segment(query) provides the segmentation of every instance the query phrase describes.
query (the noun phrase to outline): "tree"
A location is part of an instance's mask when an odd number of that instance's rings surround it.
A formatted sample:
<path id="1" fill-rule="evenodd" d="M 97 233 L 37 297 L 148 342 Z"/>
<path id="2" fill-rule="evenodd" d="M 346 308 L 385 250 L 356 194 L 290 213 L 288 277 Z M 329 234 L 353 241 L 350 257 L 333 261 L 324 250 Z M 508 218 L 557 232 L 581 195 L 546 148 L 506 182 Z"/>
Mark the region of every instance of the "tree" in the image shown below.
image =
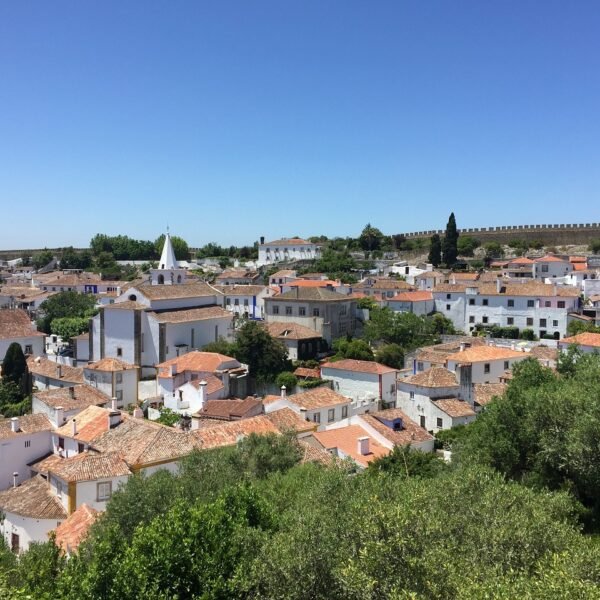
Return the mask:
<path id="1" fill-rule="evenodd" d="M 51 323 L 51 333 L 60 336 L 65 342 L 89 330 L 89 320 L 85 317 L 64 317 L 55 319 Z"/>
<path id="2" fill-rule="evenodd" d="M 502 258 L 504 255 L 504 250 L 502 246 L 497 242 L 489 242 L 484 245 L 485 253 L 487 258 Z"/>
<path id="3" fill-rule="evenodd" d="M 180 421 L 181 415 L 171 409 L 167 408 L 162 408 L 160 411 L 160 415 L 156 422 L 172 427 L 174 427 Z"/>
<path id="4" fill-rule="evenodd" d="M 249 321 L 242 326 L 238 332 L 235 345 L 235 357 L 239 361 L 248 365 L 250 376 L 260 382 L 273 381 L 278 374 L 291 369 L 291 363 L 287 356 L 287 349 L 283 343 L 269 335 L 266 329 L 254 321 Z"/>
<path id="5" fill-rule="evenodd" d="M 595 239 L 590 242 L 590 243 L 588 247 L 591 253 L 598 254 L 600 253 L 600 239 Z"/>
<path id="6" fill-rule="evenodd" d="M 60 258 L 60 269 L 80 269 L 84 270 L 92 266 L 92 256 L 89 250 L 85 250 L 81 252 L 76 252 L 72 246 L 63 249 Z"/>
<path id="7" fill-rule="evenodd" d="M 248 477 L 262 479 L 275 472 L 285 472 L 300 461 L 302 454 L 295 433 L 291 431 L 283 435 L 270 434 L 266 435 L 251 434 L 240 442 L 238 446 L 239 459 L 241 468 Z"/>
<path id="8" fill-rule="evenodd" d="M 175 254 L 176 260 L 189 260 L 190 256 L 190 252 L 189 247 L 187 243 L 183 238 L 176 236 L 171 236 L 171 241 Z M 164 245 L 165 235 L 163 234 L 157 238 L 154 245 L 159 257 Z"/>
<path id="9" fill-rule="evenodd" d="M 384 237 L 382 233 L 379 229 L 372 227 L 369 222 L 362 231 L 358 240 L 361 248 L 366 251 L 371 251 L 380 249 Z"/>
<path id="10" fill-rule="evenodd" d="M 5 383 L 11 382 L 17 385 L 21 386 L 21 388 L 26 387 L 25 381 L 28 379 L 29 373 L 26 359 L 20 344 L 18 342 L 14 342 L 9 345 L 6 351 L 2 365 L 2 381 Z"/>
<path id="11" fill-rule="evenodd" d="M 442 261 L 441 251 L 442 253 L 442 243 L 439 234 L 436 233 L 431 236 L 429 253 L 428 260 L 434 267 L 438 267 Z"/>
<path id="12" fill-rule="evenodd" d="M 402 369 L 404 366 L 404 354 L 401 347 L 397 344 L 392 343 L 381 346 L 377 351 L 375 357 L 376 361 L 389 367 L 397 369 Z"/>
<path id="13" fill-rule="evenodd" d="M 236 352 L 236 348 L 235 343 L 230 342 L 226 341 L 222 336 L 216 341 L 203 346 L 202 351 L 216 353 L 221 354 L 226 356 L 235 357 Z"/>
<path id="14" fill-rule="evenodd" d="M 339 338 L 333 342 L 333 348 L 336 352 L 336 356 L 339 358 L 371 361 L 374 360 L 374 356 L 373 351 L 366 341 L 358 339 Z"/>
<path id="15" fill-rule="evenodd" d="M 293 391 L 298 383 L 298 379 L 294 373 L 287 371 L 278 374 L 276 379 L 276 383 L 279 388 L 285 386 L 288 391 Z"/>
<path id="16" fill-rule="evenodd" d="M 52 252 L 48 249 L 44 249 L 44 250 L 32 256 L 32 266 L 37 270 L 41 269 L 47 265 L 53 260 L 54 256 Z"/>
<path id="17" fill-rule="evenodd" d="M 369 473 L 388 473 L 401 478 L 406 479 L 410 477 L 427 478 L 432 478 L 438 476 L 444 471 L 448 470 L 448 465 L 441 459 L 433 453 L 426 453 L 411 449 L 410 446 L 395 446 L 390 454 L 381 457 L 370 463 L 368 469 Z"/>
<path id="18" fill-rule="evenodd" d="M 466 256 L 470 257 L 474 255 L 474 250 L 481 245 L 478 240 L 472 237 L 468 236 L 460 236 L 458 240 L 457 245 L 458 255 L 462 256 Z"/>
<path id="19" fill-rule="evenodd" d="M 86 318 L 93 316 L 96 312 L 96 301 L 93 295 L 82 294 L 72 291 L 67 291 L 55 294 L 43 302 L 40 306 L 40 310 L 43 316 L 38 319 L 38 328 L 48 334 L 51 332 L 51 324 L 54 319 L 67 317 L 71 318 L 75 317 Z"/>
<path id="20" fill-rule="evenodd" d="M 451 213 L 448 221 L 442 246 L 443 261 L 447 267 L 452 267 L 456 262 L 458 251 L 458 242 L 459 236 L 456 224 L 454 213 Z"/>

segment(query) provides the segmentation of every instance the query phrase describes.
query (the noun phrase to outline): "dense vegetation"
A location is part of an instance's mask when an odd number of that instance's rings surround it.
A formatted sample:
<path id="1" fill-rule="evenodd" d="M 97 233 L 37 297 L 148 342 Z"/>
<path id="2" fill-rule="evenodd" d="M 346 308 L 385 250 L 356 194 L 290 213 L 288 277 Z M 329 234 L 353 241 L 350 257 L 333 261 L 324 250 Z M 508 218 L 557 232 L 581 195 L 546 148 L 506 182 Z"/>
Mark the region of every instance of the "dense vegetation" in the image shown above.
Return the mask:
<path id="1" fill-rule="evenodd" d="M 29 411 L 31 407 L 31 381 L 28 366 L 20 344 L 16 342 L 12 342 L 9 346 L 3 359 L 2 368 L 2 375 L 0 379 L 0 414 L 7 418 L 21 415 Z"/>

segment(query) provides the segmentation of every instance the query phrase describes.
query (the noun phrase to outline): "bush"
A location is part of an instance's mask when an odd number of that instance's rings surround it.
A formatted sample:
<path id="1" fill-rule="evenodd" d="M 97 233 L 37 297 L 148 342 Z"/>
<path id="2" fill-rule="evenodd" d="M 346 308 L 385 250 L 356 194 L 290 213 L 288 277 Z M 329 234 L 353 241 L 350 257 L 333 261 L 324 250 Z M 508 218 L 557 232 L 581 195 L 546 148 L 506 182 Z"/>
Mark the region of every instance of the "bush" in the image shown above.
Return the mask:
<path id="1" fill-rule="evenodd" d="M 599 254 L 600 252 L 600 239 L 596 239 L 591 241 L 588 247 L 591 252 L 595 254 Z"/>
<path id="2" fill-rule="evenodd" d="M 297 386 L 298 382 L 298 378 L 291 372 L 286 371 L 281 373 L 277 375 L 276 381 L 276 385 L 280 388 L 283 386 L 285 386 L 287 390 L 293 390 Z"/>
<path id="3" fill-rule="evenodd" d="M 521 330 L 521 339 L 526 340 L 532 341 L 536 339 L 535 332 L 531 329 L 526 329 L 528 328 Z"/>
<path id="4" fill-rule="evenodd" d="M 313 379 L 298 380 L 298 387 L 305 389 L 312 389 L 328 383 L 324 380 L 319 378 Z"/>

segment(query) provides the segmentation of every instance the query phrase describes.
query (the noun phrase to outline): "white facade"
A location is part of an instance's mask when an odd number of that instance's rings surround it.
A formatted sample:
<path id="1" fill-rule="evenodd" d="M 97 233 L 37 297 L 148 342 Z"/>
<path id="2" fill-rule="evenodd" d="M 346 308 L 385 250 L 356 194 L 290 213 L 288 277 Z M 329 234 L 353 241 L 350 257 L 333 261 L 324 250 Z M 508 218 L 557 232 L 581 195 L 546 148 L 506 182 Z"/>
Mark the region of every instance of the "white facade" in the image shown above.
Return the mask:
<path id="1" fill-rule="evenodd" d="M 321 253 L 321 245 L 297 238 L 285 239 L 259 244 L 259 251 L 258 264 L 263 265 L 272 264 L 283 261 L 310 260 L 319 258 Z"/>
<path id="2" fill-rule="evenodd" d="M 28 354 L 36 356 L 45 356 L 44 340 L 44 336 L 40 334 L 32 334 L 33 335 L 28 336 L 9 338 L 0 338 L 0 365 L 3 361 L 9 346 L 14 342 L 18 343 L 22 349 L 24 354 Z"/>
<path id="3" fill-rule="evenodd" d="M 415 301 L 408 301 L 392 298 L 385 301 L 385 305 L 392 310 L 396 312 L 411 312 L 416 315 L 421 316 L 425 316 L 434 311 L 435 303 L 432 296 L 432 299 Z"/>
<path id="4" fill-rule="evenodd" d="M 138 369 L 126 369 L 118 371 L 106 371 L 84 367 L 84 379 L 85 383 L 97 389 L 111 399 L 116 397 L 117 403 L 117 408 L 121 408 L 136 404 L 138 400 Z"/>
<path id="5" fill-rule="evenodd" d="M 534 261 L 533 270 L 533 274 L 534 278 L 539 279 L 564 277 L 573 271 L 573 266 L 568 260 L 561 260 L 540 258 Z"/>
<path id="6" fill-rule="evenodd" d="M 349 398 L 347 402 L 316 407 L 309 409 L 302 407 L 293 401 L 293 397 L 284 397 L 265 405 L 264 409 L 267 414 L 287 407 L 293 410 L 307 421 L 313 422 L 323 427 L 329 424 L 339 422 L 349 417 L 351 413 L 351 403 Z"/>
<path id="7" fill-rule="evenodd" d="M 484 360 L 471 363 L 471 371 L 470 380 L 472 384 L 479 383 L 497 383 L 507 370 L 511 370 L 514 364 L 528 358 L 528 353 L 523 352 L 521 357 L 509 357 L 505 358 Z M 466 367 L 460 367 L 461 363 L 460 359 L 450 359 L 449 357 L 447 366 L 448 370 L 455 372 L 460 382 L 461 380 L 461 371 Z"/>
<path id="8" fill-rule="evenodd" d="M 0 440 L 0 490 L 8 489 L 14 484 L 13 473 L 18 472 L 17 483 L 20 483 L 31 477 L 31 470 L 28 465 L 50 452 L 52 448 L 51 439 L 51 430 L 32 433 L 20 433 Z"/>
<path id="9" fill-rule="evenodd" d="M 0 523 L 0 532 L 3 536 L 8 547 L 11 548 L 13 539 L 13 535 L 18 536 L 19 552 L 25 552 L 29 547 L 32 542 L 44 542 L 48 541 L 50 532 L 63 522 L 56 519 L 37 519 L 29 517 L 25 517 L 4 510 L 4 521 Z"/>

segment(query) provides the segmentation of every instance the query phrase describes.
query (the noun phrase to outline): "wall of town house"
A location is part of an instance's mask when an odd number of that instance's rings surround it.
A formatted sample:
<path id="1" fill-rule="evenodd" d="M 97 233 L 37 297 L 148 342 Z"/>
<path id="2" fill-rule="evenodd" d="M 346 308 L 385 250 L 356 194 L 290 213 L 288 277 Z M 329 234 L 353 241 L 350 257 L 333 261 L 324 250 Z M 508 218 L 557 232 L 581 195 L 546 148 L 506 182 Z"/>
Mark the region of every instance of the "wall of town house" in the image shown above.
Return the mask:
<path id="1" fill-rule="evenodd" d="M 512 369 L 514 364 L 528 357 L 528 353 L 523 353 L 523 357 L 478 362 L 472 363 L 472 383 L 496 383 L 506 370 Z M 460 361 L 450 360 L 448 363 L 448 369 L 452 371 L 457 371 Z M 486 372 L 486 365 L 489 365 L 489 372 Z"/>
<path id="2" fill-rule="evenodd" d="M 461 331 L 465 331 L 465 295 L 460 293 L 433 292 L 435 310 L 439 312 L 452 321 L 456 329 Z"/>
<path id="3" fill-rule="evenodd" d="M 174 324 L 168 323 L 166 329 L 166 339 L 165 337 L 166 348 L 165 361 L 177 357 L 177 344 L 184 344 L 191 348 L 192 336 L 192 328 L 194 331 L 194 348 L 201 348 L 207 344 L 216 341 L 221 337 L 229 340 L 231 336 L 231 317 L 223 317 L 225 318 L 210 319 L 178 324 Z"/>
<path id="4" fill-rule="evenodd" d="M 396 389 L 396 373 L 386 373 L 381 376 L 382 380 L 380 385 L 379 375 L 375 373 L 367 373 L 328 368 L 321 368 L 322 378 L 333 382 L 333 390 L 345 396 L 352 398 L 354 415 L 369 410 L 376 410 L 377 403 L 369 402 L 362 402 L 373 398 L 380 399 L 387 403 L 395 401 Z"/>
<path id="5" fill-rule="evenodd" d="M 32 398 L 32 414 L 45 414 L 48 418 L 54 427 L 60 427 L 70 418 L 77 415 L 83 409 L 77 408 L 62 411 L 62 421 L 58 423 L 59 414 L 55 407 L 50 406 L 37 398 L 35 393 Z M 107 404 L 110 400 L 107 396 Z"/>
<path id="6" fill-rule="evenodd" d="M 112 310 L 108 308 L 104 310 L 104 357 L 114 358 L 118 358 L 131 364 L 136 364 L 133 341 L 134 337 L 134 311 L 121 309 L 117 310 Z"/>
<path id="7" fill-rule="evenodd" d="M 396 312 L 412 312 L 417 315 L 426 315 L 433 312 L 435 304 L 433 298 L 432 300 L 413 302 L 404 302 L 389 300 L 387 302 L 387 306 L 392 310 Z"/>
<path id="8" fill-rule="evenodd" d="M 34 356 L 43 356 L 45 353 L 44 340 L 43 336 L 28 336 L 24 337 L 19 337 L 0 339 L 0 365 L 3 361 L 9 346 L 14 342 L 18 343 L 21 347 L 23 352 L 27 352 L 27 346 L 31 346 L 31 350 Z"/>
<path id="9" fill-rule="evenodd" d="M 49 533 L 59 525 L 62 521 L 54 519 L 37 519 L 25 517 L 8 512 L 5 512 L 5 519 L 0 525 L 0 530 L 9 548 L 11 547 L 11 541 L 13 533 L 19 536 L 19 548 L 20 552 L 25 552 L 29 547 L 30 543 L 35 542 L 47 542 Z"/>
<path id="10" fill-rule="evenodd" d="M 19 472 L 18 483 L 25 481 L 31 477 L 31 471 L 28 464 L 40 458 L 51 451 L 51 435 L 49 430 L 30 434 L 22 434 L 1 440 L 0 443 L 0 490 L 7 489 L 13 485 L 13 472 Z"/>
<path id="11" fill-rule="evenodd" d="M 112 495 L 116 492 L 118 488 L 126 483 L 128 479 L 128 476 L 118 476 L 120 477 L 104 478 L 98 478 L 97 480 L 78 482 L 76 485 L 76 509 L 84 503 L 93 508 L 100 511 L 104 511 L 106 508 L 106 501 L 98 501 L 97 485 L 102 482 L 111 482 L 112 486 Z"/>
<path id="12" fill-rule="evenodd" d="M 84 379 L 87 384 L 99 390 L 109 398 L 117 397 L 117 407 L 120 408 L 136 403 L 138 398 L 138 383 L 137 370 L 132 369 L 116 372 L 101 371 L 86 369 L 84 371 Z M 117 382 L 120 374 L 121 382 Z M 113 377 L 114 379 L 114 388 L 113 385 Z"/>
<path id="13" fill-rule="evenodd" d="M 567 262 L 559 262 L 551 261 L 553 262 L 541 263 L 534 263 L 533 268 L 533 274 L 536 279 L 543 279 L 547 277 L 551 278 L 562 277 L 573 271 L 573 267 L 571 263 Z"/>

